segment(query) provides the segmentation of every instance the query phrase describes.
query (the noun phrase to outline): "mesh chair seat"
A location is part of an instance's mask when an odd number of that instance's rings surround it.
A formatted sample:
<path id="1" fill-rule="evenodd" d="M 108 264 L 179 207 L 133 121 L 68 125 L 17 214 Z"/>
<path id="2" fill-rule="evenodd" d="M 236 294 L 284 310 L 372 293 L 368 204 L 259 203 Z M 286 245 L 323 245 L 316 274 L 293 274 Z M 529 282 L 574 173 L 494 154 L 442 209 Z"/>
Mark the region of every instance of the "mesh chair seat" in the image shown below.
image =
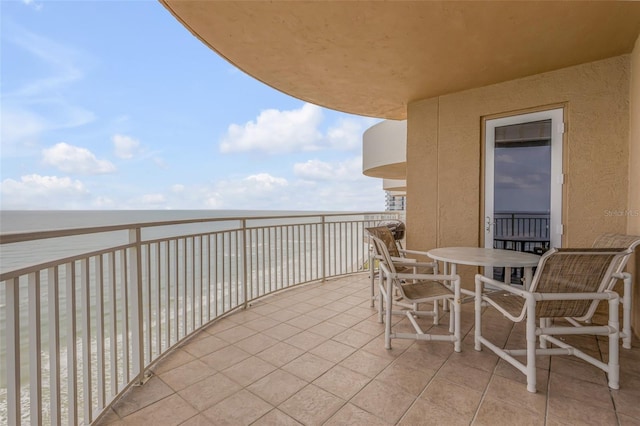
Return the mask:
<path id="1" fill-rule="evenodd" d="M 450 289 L 438 281 L 428 281 L 420 281 L 409 284 L 402 284 L 401 286 L 403 295 L 408 301 L 420 303 L 422 300 L 426 300 L 442 296 L 449 296 L 454 297 Z"/>

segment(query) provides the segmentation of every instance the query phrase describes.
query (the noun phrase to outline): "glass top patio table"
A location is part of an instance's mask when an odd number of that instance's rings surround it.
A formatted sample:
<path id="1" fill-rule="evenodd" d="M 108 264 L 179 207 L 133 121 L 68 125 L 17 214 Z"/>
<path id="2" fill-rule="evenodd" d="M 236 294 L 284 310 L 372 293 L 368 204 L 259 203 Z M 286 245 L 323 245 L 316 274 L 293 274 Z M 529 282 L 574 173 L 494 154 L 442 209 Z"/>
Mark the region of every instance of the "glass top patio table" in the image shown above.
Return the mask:
<path id="1" fill-rule="evenodd" d="M 524 268 L 524 286 L 527 290 L 532 280 L 533 272 L 533 267 L 537 266 L 540 256 L 535 254 L 506 250 L 489 248 L 467 247 L 446 247 L 429 250 L 426 254 L 432 259 L 445 262 L 445 274 L 447 265 L 451 266 L 451 274 L 456 274 L 456 265 L 460 264 L 465 265 L 491 267 L 505 267 L 505 283 L 510 285 L 510 269 L 520 267 Z"/>

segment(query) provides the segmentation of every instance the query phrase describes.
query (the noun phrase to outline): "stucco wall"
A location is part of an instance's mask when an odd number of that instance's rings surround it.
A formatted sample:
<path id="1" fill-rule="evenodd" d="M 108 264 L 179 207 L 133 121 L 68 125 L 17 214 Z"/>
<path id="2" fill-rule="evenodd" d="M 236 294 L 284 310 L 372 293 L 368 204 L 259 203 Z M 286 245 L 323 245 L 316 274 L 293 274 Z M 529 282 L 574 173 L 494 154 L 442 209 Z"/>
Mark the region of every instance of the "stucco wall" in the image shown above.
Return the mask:
<path id="1" fill-rule="evenodd" d="M 629 213 L 627 228 L 629 234 L 640 235 L 640 36 L 635 44 L 635 48 L 631 55 L 630 113 L 629 118 L 630 125 L 629 172 L 629 204 L 628 209 Z M 634 315 L 634 320 L 633 327 L 636 335 L 640 336 L 640 250 L 636 250 L 635 258 L 630 264 L 628 269 L 634 274 L 634 305 L 633 309 Z"/>
<path id="2" fill-rule="evenodd" d="M 590 246 L 597 235 L 603 232 L 626 232 L 627 217 L 604 214 L 608 210 L 624 210 L 628 207 L 629 133 L 629 109 L 630 55 L 625 55 L 609 59 L 476 89 L 410 103 L 408 107 L 407 166 L 407 243 L 409 248 L 428 249 L 438 246 L 461 245 L 477 246 L 481 239 L 481 161 L 482 157 L 481 128 L 482 117 L 513 112 L 514 114 L 545 106 L 564 106 L 566 128 L 563 158 L 565 178 L 563 220 L 565 227 L 563 246 Z M 462 268 L 465 287 L 471 287 L 474 268 Z"/>

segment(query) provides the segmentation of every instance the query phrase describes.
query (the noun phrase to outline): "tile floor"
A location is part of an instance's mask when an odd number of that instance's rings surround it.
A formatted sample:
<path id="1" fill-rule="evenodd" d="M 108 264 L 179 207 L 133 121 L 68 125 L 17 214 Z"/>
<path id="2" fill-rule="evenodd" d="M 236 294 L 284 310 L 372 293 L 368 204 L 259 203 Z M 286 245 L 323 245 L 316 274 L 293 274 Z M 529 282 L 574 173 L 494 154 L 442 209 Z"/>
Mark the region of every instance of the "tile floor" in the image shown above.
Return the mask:
<path id="1" fill-rule="evenodd" d="M 524 375 L 488 351 L 476 352 L 473 348 L 473 304 L 463 304 L 462 324 L 464 339 L 462 353 L 455 353 L 451 343 L 393 340 L 393 350 L 384 350 L 383 325 L 377 322 L 376 311 L 368 306 L 369 282 L 367 275 L 356 275 L 297 288 L 262 300 L 211 325 L 163 359 L 153 370 L 153 376 L 144 386 L 133 388 L 100 419 L 99 425 L 369 425 L 518 425 L 640 425 L 640 346 L 636 340 L 632 350 L 620 350 L 621 390 L 609 390 L 604 372 L 577 359 L 568 357 L 538 358 L 538 394 L 526 392 Z M 521 325 L 514 326 L 492 310 L 484 312 L 484 329 L 494 340 L 511 344 L 525 341 Z M 576 342 L 591 353 L 606 353 L 606 340 L 578 337 Z M 408 327 L 408 321 L 401 320 L 397 327 Z M 446 332 L 446 317 L 443 325 L 435 328 Z"/>

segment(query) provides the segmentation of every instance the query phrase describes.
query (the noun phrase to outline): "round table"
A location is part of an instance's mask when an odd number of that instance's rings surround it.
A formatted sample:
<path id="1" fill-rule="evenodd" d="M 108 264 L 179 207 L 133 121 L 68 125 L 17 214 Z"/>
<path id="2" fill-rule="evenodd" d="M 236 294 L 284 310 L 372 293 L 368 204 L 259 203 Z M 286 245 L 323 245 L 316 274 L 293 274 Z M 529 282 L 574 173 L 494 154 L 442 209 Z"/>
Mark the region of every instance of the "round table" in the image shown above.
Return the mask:
<path id="1" fill-rule="evenodd" d="M 464 265 L 505 268 L 505 283 L 510 285 L 511 269 L 520 267 L 524 268 L 524 286 L 527 290 L 531 284 L 533 273 L 533 267 L 537 266 L 541 256 L 535 254 L 506 250 L 489 248 L 467 247 L 445 247 L 428 250 L 427 255 L 432 259 L 444 262 L 451 265 L 451 274 L 456 274 L 456 265 L 460 264 Z"/>

